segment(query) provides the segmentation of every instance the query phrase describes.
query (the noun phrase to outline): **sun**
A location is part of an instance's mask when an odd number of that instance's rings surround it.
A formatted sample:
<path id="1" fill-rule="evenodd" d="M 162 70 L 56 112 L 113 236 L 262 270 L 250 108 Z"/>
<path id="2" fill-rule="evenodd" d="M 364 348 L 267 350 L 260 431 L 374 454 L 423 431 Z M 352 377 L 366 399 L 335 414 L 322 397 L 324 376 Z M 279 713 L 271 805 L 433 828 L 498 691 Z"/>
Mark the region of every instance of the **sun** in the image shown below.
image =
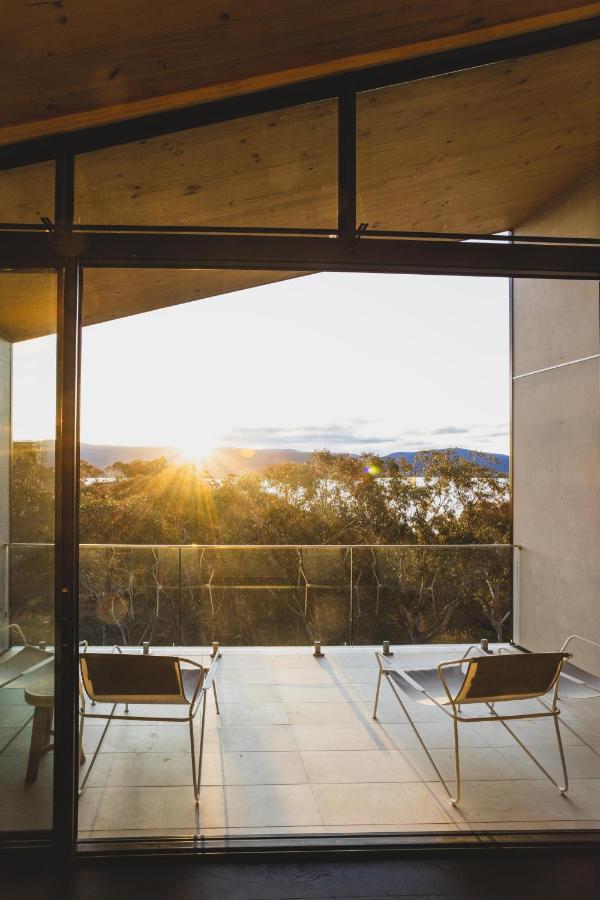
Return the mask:
<path id="1" fill-rule="evenodd" d="M 181 453 L 184 460 L 201 466 L 215 450 L 218 444 L 218 436 L 213 433 L 209 433 L 205 428 L 200 428 L 189 432 L 178 440 L 177 445 Z"/>

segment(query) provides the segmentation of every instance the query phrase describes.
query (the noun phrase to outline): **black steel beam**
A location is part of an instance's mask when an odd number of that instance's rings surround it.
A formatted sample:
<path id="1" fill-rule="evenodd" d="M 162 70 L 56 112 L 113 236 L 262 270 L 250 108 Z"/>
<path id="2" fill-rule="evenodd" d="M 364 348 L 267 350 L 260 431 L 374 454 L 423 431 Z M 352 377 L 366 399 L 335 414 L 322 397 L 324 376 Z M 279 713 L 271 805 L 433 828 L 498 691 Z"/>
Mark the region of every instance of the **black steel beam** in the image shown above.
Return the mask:
<path id="1" fill-rule="evenodd" d="M 350 92 L 340 96 L 338 108 L 338 233 L 348 243 L 354 241 L 356 229 L 356 93 Z"/>
<path id="2" fill-rule="evenodd" d="M 79 403 L 82 269 L 78 260 L 72 257 L 66 259 L 59 273 L 57 323 L 57 408 L 55 470 L 55 664 L 54 807 L 53 828 L 55 841 L 62 856 L 67 859 L 73 851 L 76 834 L 79 764 L 77 699 L 78 695 L 78 669 L 79 613 L 78 596 L 79 574 Z M 55 196 L 56 233 L 44 236 L 47 242 L 62 241 L 72 225 L 74 202 L 74 168 L 72 155 L 66 154 L 58 159 Z"/>
<path id="3" fill-rule="evenodd" d="M 460 275 L 599 279 L 600 275 L 600 249 L 596 246 L 563 246 L 536 244 L 456 242 L 362 238 L 349 245 L 341 238 L 153 233 L 132 234 L 104 233 L 66 234 L 59 238 L 53 234 L 11 232 L 0 235 L 0 268 L 48 266 L 59 266 L 64 258 L 79 258 L 84 265 L 98 267 L 116 267 L 233 268 L 259 270 L 384 272 Z"/>
<path id="4" fill-rule="evenodd" d="M 435 54 L 304 81 L 285 86 L 79 130 L 0 147 L 0 169 L 10 168 L 53 158 L 61 151 L 80 153 L 177 131 L 296 105 L 330 99 L 354 92 L 360 92 L 551 50 L 600 38 L 600 15 L 577 22 Z"/>
<path id="5" fill-rule="evenodd" d="M 56 456 L 55 595 L 55 627 L 56 637 L 54 755 L 54 839 L 61 853 L 67 858 L 72 852 L 76 833 L 79 765 L 77 732 L 78 728 L 77 700 L 78 696 L 77 648 L 79 639 L 78 580 L 79 548 L 78 528 L 79 512 L 79 370 L 81 278 L 82 270 L 77 260 L 70 260 L 59 278 L 59 305 L 57 379 L 58 406 Z"/>

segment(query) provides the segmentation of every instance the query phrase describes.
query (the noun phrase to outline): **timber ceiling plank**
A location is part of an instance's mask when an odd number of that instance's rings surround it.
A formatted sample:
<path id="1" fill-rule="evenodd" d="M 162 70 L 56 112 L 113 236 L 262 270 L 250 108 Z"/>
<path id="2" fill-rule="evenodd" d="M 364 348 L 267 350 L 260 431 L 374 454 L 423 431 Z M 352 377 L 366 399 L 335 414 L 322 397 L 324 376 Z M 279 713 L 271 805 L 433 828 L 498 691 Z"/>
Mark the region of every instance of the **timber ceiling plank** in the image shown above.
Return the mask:
<path id="1" fill-rule="evenodd" d="M 493 233 L 513 228 L 546 202 L 598 166 L 600 158 L 600 42 L 596 41 L 506 62 L 359 94 L 357 113 L 358 217 L 372 228 L 401 230 Z"/>
<path id="2" fill-rule="evenodd" d="M 3 0 L 0 48 L 3 82 L 11 85 L 0 97 L 0 144 L 167 109 L 272 86 L 447 49 L 564 23 L 600 13 L 600 3 L 583 3 L 579 0 L 483 0 L 413 0 L 409 3 L 387 0 L 331 0 L 326 5 L 319 0 L 202 0 L 180 0 L 168 3 L 159 0 L 46 0 Z"/>
<path id="3" fill-rule="evenodd" d="M 296 277 L 306 273 L 294 273 L 228 270 L 174 270 L 154 269 L 88 269 L 84 277 L 83 325 L 86 326 L 200 299 L 204 299 Z M 12 343 L 56 333 L 56 275 L 46 272 L 0 272 L 0 336 Z"/>
<path id="4" fill-rule="evenodd" d="M 57 321 L 57 286 L 55 273 L 42 271 L 38 272 L 24 272 L 0 271 L 0 337 L 11 342 L 19 341 L 55 333 Z"/>
<path id="5" fill-rule="evenodd" d="M 337 228 L 337 101 L 324 101 L 206 126 L 80 155 L 76 160 L 75 221 L 86 224 L 169 225 L 199 225 Z"/>

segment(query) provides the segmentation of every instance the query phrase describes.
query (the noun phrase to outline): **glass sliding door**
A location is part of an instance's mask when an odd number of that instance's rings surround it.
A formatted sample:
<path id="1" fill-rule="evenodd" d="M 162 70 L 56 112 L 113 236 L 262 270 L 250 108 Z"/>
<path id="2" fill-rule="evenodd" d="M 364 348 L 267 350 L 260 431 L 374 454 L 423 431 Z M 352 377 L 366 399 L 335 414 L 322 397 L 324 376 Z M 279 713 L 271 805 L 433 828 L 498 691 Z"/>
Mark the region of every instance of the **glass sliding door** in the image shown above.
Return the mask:
<path id="1" fill-rule="evenodd" d="M 52 828 L 53 793 L 54 633 L 54 572 L 57 278 L 54 272 L 4 271 L 0 273 L 0 833 L 41 832 Z"/>

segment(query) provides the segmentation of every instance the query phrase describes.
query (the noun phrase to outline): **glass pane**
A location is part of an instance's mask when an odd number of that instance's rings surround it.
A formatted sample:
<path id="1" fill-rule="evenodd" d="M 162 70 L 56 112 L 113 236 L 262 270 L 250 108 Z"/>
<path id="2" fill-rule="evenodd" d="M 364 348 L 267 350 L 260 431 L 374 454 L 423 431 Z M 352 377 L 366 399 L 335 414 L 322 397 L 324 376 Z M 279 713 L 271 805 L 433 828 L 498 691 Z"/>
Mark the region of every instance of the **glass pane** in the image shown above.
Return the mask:
<path id="1" fill-rule="evenodd" d="M 537 221 L 540 213 L 566 194 L 585 189 L 589 206 L 598 210 L 600 203 L 599 155 L 600 139 L 600 42 L 594 41 L 551 52 L 367 92 L 359 96 L 357 114 L 358 219 L 376 230 L 494 233 L 520 228 L 522 233 L 544 234 L 544 226 Z M 576 214 L 566 216 L 552 235 L 590 236 L 586 222 Z"/>
<path id="2" fill-rule="evenodd" d="M 143 687 L 168 656 L 182 657 L 183 669 L 214 664 L 210 645 L 219 642 L 218 700 L 207 694 L 201 787 L 196 808 L 191 754 L 199 749 L 201 708 L 194 719 L 194 752 L 182 704 L 132 702 L 127 712 L 123 700 L 92 767 L 92 756 L 103 722 L 90 716 L 110 715 L 109 695 L 84 697 L 83 744 L 88 760 L 79 775 L 88 779 L 79 801 L 80 840 L 138 835 L 228 836 L 259 828 L 323 833 L 325 826 L 313 800 L 311 781 L 324 792 L 355 793 L 365 805 L 375 782 L 394 792 L 398 814 L 381 813 L 382 788 L 368 814 L 375 829 L 402 831 L 406 775 L 413 772 L 399 754 L 380 751 L 390 734 L 405 738 L 407 727 L 387 685 L 383 687 L 381 721 L 371 719 L 378 667 L 374 652 L 386 639 L 395 643 L 394 660 L 411 665 L 425 649 L 435 663 L 459 654 L 469 640 L 509 638 L 511 557 L 507 499 L 508 331 L 509 294 L 507 280 L 331 273 L 292 277 L 294 273 L 92 269 L 84 276 L 81 435 L 80 635 L 100 666 L 131 665 Z M 435 830 L 440 818 L 437 804 L 419 819 L 419 829 Z M 332 812 L 330 822 L 341 830 L 349 823 Z M 494 544 L 490 547 L 446 546 L 456 542 Z M 486 461 L 476 448 L 498 451 Z M 312 655 L 315 641 L 323 644 L 323 656 Z M 308 774 L 301 753 L 315 766 Z"/>
<path id="3" fill-rule="evenodd" d="M 53 648 L 54 638 L 54 451 L 56 388 L 56 278 L 55 274 L 4 272 L 0 274 L 0 831 L 44 830 L 51 828 L 53 760 L 51 738 L 54 684 Z"/>
<path id="4" fill-rule="evenodd" d="M 76 160 L 76 221 L 80 223 L 146 225 L 200 225 L 335 228 L 337 223 L 337 101 L 326 101 L 192 129 L 82 155 Z"/>
<path id="5" fill-rule="evenodd" d="M 0 222 L 24 224 L 41 224 L 42 216 L 54 220 L 54 187 L 55 167 L 54 160 L 7 170 L 0 170 Z"/>
<path id="6" fill-rule="evenodd" d="M 508 640 L 512 632 L 511 611 L 511 579 L 513 550 L 511 546 L 477 547 L 443 546 L 404 547 L 382 546 L 353 549 L 353 639 L 355 644 L 378 644 L 385 640 L 397 645 L 452 643 L 470 643 L 485 638 L 492 642 Z M 505 484 L 503 500 L 508 496 Z"/>

